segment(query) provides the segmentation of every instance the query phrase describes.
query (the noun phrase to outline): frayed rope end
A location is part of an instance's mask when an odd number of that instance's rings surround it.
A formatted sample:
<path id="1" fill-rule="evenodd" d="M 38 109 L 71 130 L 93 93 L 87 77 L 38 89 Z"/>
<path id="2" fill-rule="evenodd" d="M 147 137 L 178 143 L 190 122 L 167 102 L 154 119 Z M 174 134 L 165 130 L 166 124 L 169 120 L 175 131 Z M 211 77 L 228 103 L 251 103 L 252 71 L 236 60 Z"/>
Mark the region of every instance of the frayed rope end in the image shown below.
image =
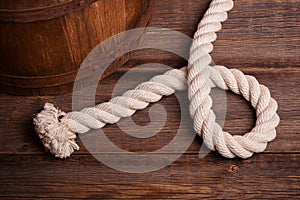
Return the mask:
<path id="1" fill-rule="evenodd" d="M 44 147 L 57 157 L 62 158 L 66 158 L 70 156 L 75 150 L 79 150 L 79 146 L 75 143 L 76 134 L 69 129 L 68 124 L 61 121 L 61 119 L 67 114 L 54 107 L 54 105 L 50 103 L 46 103 L 43 110 L 41 112 L 36 114 L 33 120 L 37 134 L 38 134 L 44 145 Z"/>

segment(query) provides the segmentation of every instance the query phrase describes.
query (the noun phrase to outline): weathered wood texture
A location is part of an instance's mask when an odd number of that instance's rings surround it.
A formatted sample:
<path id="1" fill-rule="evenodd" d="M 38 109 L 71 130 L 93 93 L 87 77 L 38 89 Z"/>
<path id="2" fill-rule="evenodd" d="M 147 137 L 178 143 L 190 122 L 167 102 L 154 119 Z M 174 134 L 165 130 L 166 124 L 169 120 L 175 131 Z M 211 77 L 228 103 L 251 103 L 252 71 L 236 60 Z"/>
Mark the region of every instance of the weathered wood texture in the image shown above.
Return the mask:
<path id="1" fill-rule="evenodd" d="M 63 197 L 77 199 L 85 198 L 89 199 L 134 198 L 138 199 L 155 198 L 163 199 L 167 198 L 182 199 L 186 198 L 193 199 L 199 198 L 228 199 L 243 199 L 247 198 L 264 199 L 273 199 L 286 197 L 288 196 L 298 198 L 300 187 L 299 183 L 300 163 L 300 157 L 292 154 L 266 155 L 267 154 L 256 155 L 253 159 L 245 160 L 227 160 L 214 155 L 210 155 L 202 159 L 193 154 L 186 154 L 174 163 L 165 168 L 155 172 L 143 174 L 130 174 L 122 173 L 108 168 L 101 164 L 91 156 L 83 155 L 79 156 L 77 155 L 67 160 L 55 160 L 47 155 L 39 156 L 32 155 L 24 156 L 16 155 L 12 156 L 6 155 L 1 156 L 1 161 L 5 163 L 0 172 L 0 179 L 3 184 L 0 189 L 1 195 L 10 198 L 23 198 L 30 199 L 35 197 L 46 199 Z M 238 167 L 233 173 L 229 168 L 234 165 Z"/>
<path id="2" fill-rule="evenodd" d="M 295 67 L 299 66 L 300 59 L 299 55 L 300 45 L 299 37 L 300 29 L 299 17 L 300 9 L 300 3 L 296 0 L 281 1 L 277 0 L 267 1 L 257 1 L 239 0 L 235 2 L 235 7 L 229 14 L 229 19 L 223 25 L 222 31 L 218 33 L 218 39 L 214 44 L 215 48 L 212 54 L 213 59 L 216 63 L 225 65 L 229 67 L 243 68 L 247 67 L 251 68 L 255 67 L 276 68 Z M 157 5 L 154 17 L 152 20 L 152 25 L 165 28 L 170 28 L 184 33 L 190 36 L 192 36 L 201 17 L 198 13 L 204 13 L 209 1 L 200 1 L 186 0 L 188 1 L 175 0 L 171 2 L 164 0 Z M 175 57 L 165 52 L 155 50 L 149 52 L 147 49 L 147 53 L 140 52 L 136 53 L 136 57 L 152 62 L 156 59 L 168 58 L 173 61 Z"/>
<path id="3" fill-rule="evenodd" d="M 0 94 L 0 120 L 2 125 L 0 129 L 0 197 L 8 199 L 41 199 L 66 199 L 135 198 L 139 199 L 150 198 L 194 199 L 198 198 L 227 199 L 243 199 L 247 198 L 264 199 L 286 198 L 298 199 L 300 195 L 300 100 L 299 96 L 300 72 L 299 64 L 300 36 L 300 3 L 294 0 L 282 1 L 253 1 L 239 0 L 220 33 L 212 55 L 215 63 L 237 68 L 248 74 L 256 76 L 259 81 L 270 88 L 272 96 L 278 100 L 281 122 L 278 128 L 278 137 L 270 143 L 266 151 L 247 160 L 237 159 L 226 159 L 213 152 L 201 159 L 197 158 L 202 141 L 198 136 L 188 150 L 174 163 L 160 170 L 144 174 L 128 174 L 111 169 L 97 161 L 89 153 L 100 154 L 104 152 L 88 152 L 79 139 L 80 150 L 66 160 L 55 159 L 49 153 L 45 153 L 39 139 L 34 133 L 32 122 L 33 113 L 40 111 L 44 102 L 51 102 L 66 111 L 70 111 L 72 107 L 72 94 L 55 96 L 33 97 L 19 97 Z M 156 135 L 148 139 L 138 139 L 127 135 L 116 125 L 108 125 L 103 130 L 112 142 L 126 150 L 140 153 L 155 151 L 170 142 L 175 135 L 180 123 L 180 110 L 188 118 L 187 107 L 180 109 L 176 96 L 164 97 L 160 102 L 167 112 L 167 119 L 161 131 Z M 158 0 L 153 18 L 150 25 L 158 27 L 171 28 L 192 36 L 200 17 L 199 14 L 207 8 L 208 1 L 183 0 Z M 148 63 L 160 63 L 179 68 L 187 62 L 173 54 L 157 50 L 148 50 L 134 51 L 132 60 L 121 69 L 100 82 L 96 97 L 97 103 L 109 100 L 116 84 L 123 74 L 138 65 Z M 227 92 L 225 129 L 233 134 L 240 134 L 250 130 L 255 120 L 254 110 L 239 96 Z M 122 92 L 163 71 L 156 68 L 146 67 L 132 72 L 136 77 L 127 81 L 118 91 Z M 162 122 L 157 118 L 150 122 L 149 108 L 136 113 L 132 118 L 142 132 L 149 123 L 159 126 Z M 221 123 L 224 110 L 222 102 L 214 104 L 214 108 Z M 187 134 L 193 132 L 192 126 L 183 130 Z M 191 125 L 190 120 L 186 120 L 186 126 Z"/>

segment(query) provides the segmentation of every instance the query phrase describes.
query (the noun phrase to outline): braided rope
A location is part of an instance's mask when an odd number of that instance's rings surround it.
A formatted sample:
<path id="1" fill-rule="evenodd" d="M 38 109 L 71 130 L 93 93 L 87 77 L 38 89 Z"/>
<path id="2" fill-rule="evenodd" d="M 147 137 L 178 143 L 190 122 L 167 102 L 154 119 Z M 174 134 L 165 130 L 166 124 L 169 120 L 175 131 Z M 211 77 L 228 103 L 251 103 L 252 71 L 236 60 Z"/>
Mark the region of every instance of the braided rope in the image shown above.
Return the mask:
<path id="1" fill-rule="evenodd" d="M 245 75 L 240 71 L 236 69 L 228 69 L 223 66 L 210 67 L 211 59 L 209 53 L 214 49 L 212 44 L 217 38 L 216 32 L 221 30 L 221 23 L 227 19 L 227 12 L 233 8 L 233 0 L 213 0 L 203 18 L 199 24 L 191 48 L 189 62 L 188 66 L 180 69 L 173 69 L 168 71 L 162 75 L 155 76 L 148 81 L 140 84 L 134 89 L 126 92 L 121 96 L 115 97 L 108 102 L 102 103 L 94 107 L 84 109 L 80 111 L 65 113 L 56 108 L 51 103 L 46 103 L 43 110 L 35 116 L 34 120 L 35 128 L 45 147 L 56 156 L 62 158 L 66 158 L 79 148 L 75 141 L 76 137 L 76 133 L 83 133 L 87 132 L 91 129 L 97 129 L 101 128 L 107 124 L 112 124 L 117 122 L 123 117 L 128 117 L 134 114 L 138 110 L 142 110 L 150 104 L 158 101 L 164 96 L 172 95 L 176 90 L 184 90 L 188 87 L 188 95 L 190 102 L 189 110 L 194 122 L 194 128 L 197 134 L 203 137 L 203 141 L 208 148 L 215 151 L 216 150 L 225 157 L 230 158 L 237 156 L 243 158 L 248 158 L 254 153 L 261 152 L 265 150 L 267 143 L 273 140 L 276 136 L 276 128 L 279 123 L 279 117 L 276 112 L 278 107 L 276 101 L 271 97 L 269 89 L 263 85 L 259 84 L 253 76 Z M 212 109 L 212 100 L 210 96 L 211 87 L 218 87 L 225 90 L 230 90 L 235 93 L 243 96 L 253 107 L 256 111 L 257 120 L 254 128 L 249 132 L 242 136 L 238 135 L 233 136 L 229 133 L 223 131 L 221 127 L 216 121 L 216 117 Z"/>

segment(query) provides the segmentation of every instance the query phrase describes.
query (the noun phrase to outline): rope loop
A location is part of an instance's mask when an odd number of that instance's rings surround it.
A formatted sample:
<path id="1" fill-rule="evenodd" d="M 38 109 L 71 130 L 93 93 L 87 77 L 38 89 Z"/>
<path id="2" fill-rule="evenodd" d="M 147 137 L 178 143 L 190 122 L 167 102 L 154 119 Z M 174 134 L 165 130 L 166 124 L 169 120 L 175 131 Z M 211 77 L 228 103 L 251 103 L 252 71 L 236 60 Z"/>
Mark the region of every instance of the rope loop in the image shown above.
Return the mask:
<path id="1" fill-rule="evenodd" d="M 124 117 L 128 117 L 134 114 L 138 110 L 144 109 L 150 104 L 158 101 L 164 96 L 172 95 L 174 92 L 188 89 L 188 97 L 190 102 L 189 111 L 194 123 L 194 129 L 196 133 L 202 137 L 205 144 L 210 150 L 217 151 L 223 156 L 227 158 L 232 158 L 237 156 L 245 159 L 251 157 L 255 153 L 263 152 L 267 148 L 267 143 L 275 139 L 276 135 L 276 129 L 280 120 L 277 112 L 278 106 L 276 101 L 271 97 L 269 89 L 265 86 L 261 84 L 252 76 L 246 75 L 237 69 L 229 69 L 223 66 L 210 66 L 212 60 L 209 54 L 214 49 L 212 44 L 217 38 L 216 34 L 222 27 L 221 23 L 227 20 L 227 12 L 233 8 L 233 0 L 212 0 L 210 5 L 199 25 L 194 37 L 190 50 L 190 55 L 188 66 L 180 69 L 173 69 L 154 77 L 148 81 L 140 84 L 135 89 L 125 92 L 122 96 L 114 97 L 108 102 L 103 103 L 91 108 L 86 108 L 80 111 L 65 113 L 56 108 L 51 103 L 46 103 L 43 110 L 35 116 L 34 120 L 35 128 L 45 147 L 48 150 L 57 157 L 66 158 L 79 148 L 75 141 L 76 137 L 76 133 L 85 133 L 92 129 L 98 129 L 103 127 L 107 124 L 114 124 Z M 255 127 L 249 132 L 243 135 L 233 135 L 222 130 L 221 126 L 216 121 L 216 116 L 212 109 L 212 99 L 210 95 L 212 87 L 218 87 L 225 90 L 229 90 L 236 94 L 243 96 L 249 102 L 256 111 L 256 120 Z"/>

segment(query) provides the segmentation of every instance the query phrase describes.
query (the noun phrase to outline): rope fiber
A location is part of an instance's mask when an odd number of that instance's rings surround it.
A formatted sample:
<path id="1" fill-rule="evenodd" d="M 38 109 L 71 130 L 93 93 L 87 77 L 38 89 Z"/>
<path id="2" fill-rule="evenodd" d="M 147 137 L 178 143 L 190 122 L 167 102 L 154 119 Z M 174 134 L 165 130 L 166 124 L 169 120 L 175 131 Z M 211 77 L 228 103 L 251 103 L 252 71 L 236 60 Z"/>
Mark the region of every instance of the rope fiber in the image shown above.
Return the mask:
<path id="1" fill-rule="evenodd" d="M 95 107 L 85 108 L 80 111 L 66 113 L 56 108 L 50 103 L 46 103 L 43 110 L 39 113 L 35 115 L 34 122 L 36 131 L 43 143 L 46 149 L 59 158 L 67 158 L 80 147 L 75 143 L 76 133 L 82 134 L 87 132 L 91 129 L 98 129 L 103 127 L 107 124 L 114 124 L 124 117 L 130 117 L 137 111 L 145 108 L 150 104 L 158 101 L 164 96 L 172 95 L 175 91 L 180 91 L 188 89 L 188 97 L 190 102 L 189 111 L 194 123 L 194 131 L 203 138 L 204 143 L 210 150 L 217 151 L 223 156 L 227 158 L 240 157 L 245 159 L 250 157 L 255 153 L 263 152 L 267 148 L 267 143 L 275 139 L 276 135 L 276 129 L 280 120 L 277 112 L 278 106 L 276 101 L 271 97 L 269 89 L 265 86 L 261 84 L 252 76 L 246 75 L 237 69 L 229 69 L 223 66 L 210 66 L 212 60 L 209 54 L 214 49 L 212 44 L 217 38 L 217 33 L 222 27 L 221 22 L 227 21 L 227 12 L 233 8 L 233 0 L 212 0 L 208 9 L 199 24 L 190 49 L 190 55 L 188 66 L 180 69 L 173 69 L 166 72 L 138 85 L 135 89 L 127 91 L 121 96 L 114 97 L 110 101 L 96 105 Z M 243 135 L 232 135 L 228 132 L 224 132 L 221 127 L 216 121 L 216 117 L 212 109 L 212 101 L 210 92 L 213 87 L 218 87 L 225 90 L 230 90 L 234 93 L 242 96 L 251 103 L 252 107 L 256 110 L 256 120 L 255 127 L 249 132 Z"/>

